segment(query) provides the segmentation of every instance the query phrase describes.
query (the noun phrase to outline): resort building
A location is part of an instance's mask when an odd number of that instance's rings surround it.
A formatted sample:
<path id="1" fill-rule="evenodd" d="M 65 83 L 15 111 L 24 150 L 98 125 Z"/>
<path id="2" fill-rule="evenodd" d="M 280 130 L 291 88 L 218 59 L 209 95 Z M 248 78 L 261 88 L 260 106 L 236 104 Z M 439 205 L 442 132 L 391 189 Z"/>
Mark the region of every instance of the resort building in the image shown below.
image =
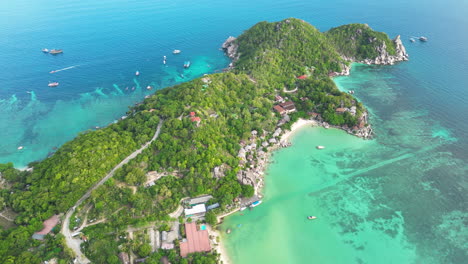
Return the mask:
<path id="1" fill-rule="evenodd" d="M 58 215 L 53 215 L 53 216 L 43 222 L 43 225 L 45 227 L 41 230 L 33 234 L 32 238 L 35 239 L 39 240 L 43 240 L 46 235 L 51 232 L 54 227 L 58 224 L 59 220 L 59 219 Z"/>
<path id="2" fill-rule="evenodd" d="M 275 101 L 278 103 L 283 103 L 284 101 L 283 97 L 279 96 L 281 95 L 276 95 L 275 97 Z"/>
<path id="3" fill-rule="evenodd" d="M 188 204 L 192 206 L 195 205 L 208 202 L 209 200 L 213 198 L 213 196 L 209 195 L 198 196 L 200 197 L 190 198 L 192 199 L 188 200 Z"/>
<path id="4" fill-rule="evenodd" d="M 185 227 L 186 239 L 180 243 L 180 253 L 182 257 L 186 257 L 188 254 L 198 252 L 208 252 L 212 250 L 210 245 L 208 231 L 204 230 L 204 226 L 202 226 L 202 230 L 198 230 L 196 223 L 185 223 Z"/>
<path id="5" fill-rule="evenodd" d="M 206 208 L 205 204 L 200 204 L 196 205 L 191 208 L 184 209 L 184 212 L 186 217 L 197 216 L 201 216 L 205 214 L 206 212 Z"/>
<path id="6" fill-rule="evenodd" d="M 292 101 L 289 101 L 282 103 L 278 106 L 281 106 L 285 111 L 287 113 L 295 112 L 296 110 L 295 105 Z"/>
<path id="7" fill-rule="evenodd" d="M 285 109 L 284 109 L 279 105 L 277 105 L 273 107 L 275 111 L 279 113 L 281 115 L 282 115 L 286 113 Z"/>
<path id="8" fill-rule="evenodd" d="M 340 113 L 341 114 L 347 111 L 349 109 L 345 108 L 337 108 L 336 111 L 336 113 Z"/>

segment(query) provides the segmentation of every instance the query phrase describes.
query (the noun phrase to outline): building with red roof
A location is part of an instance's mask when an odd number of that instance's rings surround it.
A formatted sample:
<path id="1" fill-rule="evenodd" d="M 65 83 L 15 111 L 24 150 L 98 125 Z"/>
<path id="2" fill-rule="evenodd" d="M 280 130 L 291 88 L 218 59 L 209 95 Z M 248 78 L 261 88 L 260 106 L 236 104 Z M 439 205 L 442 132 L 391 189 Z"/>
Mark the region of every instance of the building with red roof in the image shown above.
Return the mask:
<path id="1" fill-rule="evenodd" d="M 190 117 L 194 117 L 196 115 L 195 112 L 190 112 Z"/>
<path id="2" fill-rule="evenodd" d="M 212 250 L 210 245 L 208 231 L 206 230 L 198 230 L 196 223 L 185 223 L 185 231 L 187 240 L 180 243 L 180 253 L 182 257 L 187 257 L 188 254 L 198 252 L 208 252 Z"/>
<path id="3" fill-rule="evenodd" d="M 54 227 L 59 223 L 59 219 L 58 215 L 53 215 L 53 216 L 43 222 L 43 229 L 35 233 L 33 236 L 34 239 L 43 240 L 46 235 L 51 232 Z"/>
<path id="4" fill-rule="evenodd" d="M 347 109 L 345 108 L 337 108 L 336 111 L 338 113 L 343 113 L 347 111 Z"/>
<path id="5" fill-rule="evenodd" d="M 201 118 L 199 117 L 191 117 L 191 121 L 194 122 L 200 122 L 201 120 Z"/>
<path id="6" fill-rule="evenodd" d="M 302 76 L 298 76 L 297 79 L 301 79 L 302 80 L 307 78 L 307 75 L 300 75 Z"/>
<path id="7" fill-rule="evenodd" d="M 275 111 L 276 111 L 280 114 L 283 115 L 286 111 L 284 108 L 279 105 L 277 105 L 273 107 Z"/>

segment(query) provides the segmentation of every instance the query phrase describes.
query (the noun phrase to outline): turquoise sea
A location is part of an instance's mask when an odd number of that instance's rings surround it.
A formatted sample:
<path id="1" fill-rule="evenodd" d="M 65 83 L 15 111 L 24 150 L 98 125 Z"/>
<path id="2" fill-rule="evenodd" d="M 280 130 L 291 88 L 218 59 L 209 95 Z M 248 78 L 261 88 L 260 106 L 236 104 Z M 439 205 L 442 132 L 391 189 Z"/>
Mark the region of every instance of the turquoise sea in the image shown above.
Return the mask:
<path id="1" fill-rule="evenodd" d="M 467 202 L 468 148 L 468 50 L 465 45 L 468 41 L 468 0 L 365 1 L 361 0 L 300 1 L 296 0 L 223 1 L 145 0 L 134 1 L 114 0 L 91 1 L 87 0 L 18 0 L 0 1 L 0 162 L 13 161 L 17 167 L 25 167 L 29 162 L 46 158 L 54 149 L 83 131 L 104 126 L 124 115 L 129 105 L 136 103 L 155 90 L 220 70 L 230 63 L 218 48 L 229 35 L 237 36 L 258 21 L 275 21 L 290 17 L 304 19 L 322 30 L 348 23 L 367 23 L 374 29 L 386 32 L 392 37 L 400 33 L 410 55 L 410 61 L 393 66 L 373 66 L 355 65 L 351 76 L 337 78 L 336 82 L 342 90 L 355 90 L 355 96 L 369 108 L 376 135 L 375 140 L 365 141 L 333 129 L 303 128 L 292 137 L 293 147 L 275 152 L 266 179 L 264 203 L 253 210 L 227 218 L 222 228 L 233 228 L 232 234 L 223 236 L 226 247 L 233 263 L 465 263 L 468 258 Z M 41 53 L 42 48 L 63 48 L 65 54 L 54 56 Z M 429 37 L 428 43 L 409 43 L 409 37 L 422 35 Z M 185 71 L 182 66 L 184 60 L 191 60 L 193 67 Z M 61 82 L 57 88 L 46 87 L 49 81 Z M 325 145 L 327 149 L 320 151 L 315 149 L 315 145 Z M 316 215 L 318 220 L 308 221 L 306 215 Z M 171 55 L 173 49 L 183 50 L 180 55 Z M 162 64 L 162 56 L 168 56 L 167 65 Z M 48 72 L 76 66 L 53 74 Z M 145 90 L 148 85 L 155 87 L 152 91 Z"/>

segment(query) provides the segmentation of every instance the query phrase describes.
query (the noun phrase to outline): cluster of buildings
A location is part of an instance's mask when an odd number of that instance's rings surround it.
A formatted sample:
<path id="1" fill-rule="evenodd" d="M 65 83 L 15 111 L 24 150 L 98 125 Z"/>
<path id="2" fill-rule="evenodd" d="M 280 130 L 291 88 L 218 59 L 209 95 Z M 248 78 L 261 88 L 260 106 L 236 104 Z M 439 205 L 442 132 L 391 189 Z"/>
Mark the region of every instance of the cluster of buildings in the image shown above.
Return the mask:
<path id="1" fill-rule="evenodd" d="M 296 108 L 294 102 L 290 101 L 285 101 L 281 96 L 277 95 L 275 98 L 276 102 L 279 103 L 272 108 L 281 115 L 288 114 L 296 111 Z"/>
<path id="2" fill-rule="evenodd" d="M 201 121 L 201 119 L 198 115 L 197 117 L 195 112 L 190 112 L 190 120 L 193 122 L 197 122 L 198 125 Z"/>

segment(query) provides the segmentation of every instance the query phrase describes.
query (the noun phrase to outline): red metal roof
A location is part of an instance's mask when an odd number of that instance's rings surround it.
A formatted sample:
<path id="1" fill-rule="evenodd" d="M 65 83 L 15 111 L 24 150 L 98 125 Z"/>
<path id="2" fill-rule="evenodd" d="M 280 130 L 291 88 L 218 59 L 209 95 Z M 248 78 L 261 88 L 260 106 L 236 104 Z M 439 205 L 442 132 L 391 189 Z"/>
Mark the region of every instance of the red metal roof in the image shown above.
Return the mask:
<path id="1" fill-rule="evenodd" d="M 191 121 L 193 122 L 197 122 L 201 121 L 201 118 L 199 117 L 191 117 Z"/>
<path id="2" fill-rule="evenodd" d="M 302 75 L 297 77 L 299 79 L 306 79 L 307 77 L 307 75 Z"/>
<path id="3" fill-rule="evenodd" d="M 195 112 L 190 112 L 190 116 L 193 117 L 195 116 Z"/>
<path id="4" fill-rule="evenodd" d="M 279 105 L 275 105 L 277 106 L 274 106 L 274 110 L 275 110 L 281 114 L 285 112 L 285 109 Z"/>
<path id="5" fill-rule="evenodd" d="M 212 250 L 210 245 L 208 231 L 206 230 L 197 230 L 197 227 L 196 223 L 185 223 L 185 229 L 187 241 L 180 243 L 180 253 L 182 257 L 186 257 L 188 254 L 196 252 L 208 252 Z"/>
<path id="6" fill-rule="evenodd" d="M 43 224 L 44 228 L 36 233 L 37 234 L 42 235 L 46 235 L 58 224 L 59 220 L 58 215 L 53 215 L 53 216 L 43 222 Z"/>

